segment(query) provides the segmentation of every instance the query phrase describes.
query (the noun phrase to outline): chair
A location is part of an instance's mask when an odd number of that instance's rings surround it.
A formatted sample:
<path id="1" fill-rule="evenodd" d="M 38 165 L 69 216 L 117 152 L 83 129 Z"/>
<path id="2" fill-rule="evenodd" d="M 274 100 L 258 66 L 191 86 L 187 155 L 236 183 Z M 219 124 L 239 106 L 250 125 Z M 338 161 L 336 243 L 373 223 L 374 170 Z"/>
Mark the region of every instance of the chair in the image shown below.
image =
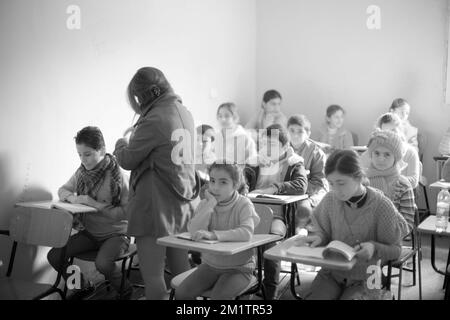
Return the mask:
<path id="1" fill-rule="evenodd" d="M 8 235 L 13 241 L 6 278 L 0 279 L 0 300 L 38 300 L 46 297 L 53 293 L 58 293 L 61 297 L 61 299 L 65 299 L 65 295 L 58 287 L 62 274 L 58 273 L 55 281 L 52 285 L 13 278 L 12 275 L 17 248 L 18 243 L 28 245 L 62 248 L 61 253 L 62 258 L 65 254 L 65 247 L 71 232 L 72 226 L 72 215 L 65 211 L 56 209 L 22 208 L 14 210 L 12 218 L 10 222 L 9 230 L 0 232 L 4 235 Z"/>
<path id="2" fill-rule="evenodd" d="M 419 162 L 419 168 L 420 166 L 419 173 L 419 183 L 418 187 L 414 189 L 414 194 L 416 201 L 416 207 L 418 208 L 419 218 L 419 223 L 423 221 L 426 217 L 430 215 L 431 212 L 430 209 L 429 201 L 427 191 L 427 179 L 422 174 L 423 170 L 423 166 L 422 162 Z M 422 190 L 422 193 L 424 198 L 425 204 L 425 208 L 419 208 L 417 201 L 419 198 L 419 191 Z"/>
<path id="3" fill-rule="evenodd" d="M 417 242 L 421 240 L 420 239 L 417 234 L 417 227 L 419 223 L 419 214 L 416 208 L 414 219 L 414 225 L 413 229 L 408 236 L 412 237 L 411 238 L 411 246 L 402 246 L 401 256 L 396 260 L 388 262 L 387 284 L 386 287 L 390 292 L 391 280 L 392 278 L 397 277 L 399 278 L 398 289 L 398 293 L 397 297 L 401 301 L 402 277 L 403 271 L 413 272 L 413 286 L 417 285 L 416 284 L 416 262 L 418 267 L 419 287 L 419 299 L 422 300 L 421 268 L 420 261 L 421 259 L 419 250 L 420 244 Z M 411 258 L 413 263 L 412 269 L 407 267 L 406 268 L 406 264 Z M 398 274 L 392 275 L 392 268 L 396 268 L 399 270 Z"/>
<path id="4" fill-rule="evenodd" d="M 236 296 L 236 300 L 238 300 L 243 296 L 256 293 L 261 289 L 264 300 L 266 298 L 262 278 L 263 252 L 263 247 L 257 247 L 257 269 L 256 276 L 253 275 L 247 287 Z M 273 216 L 273 212 L 271 208 L 267 206 L 259 204 L 254 204 L 256 211 L 260 217 L 260 221 L 254 231 L 254 234 L 267 234 L 270 232 Z M 169 299 L 173 300 L 175 296 L 175 291 L 188 276 L 197 269 L 193 268 L 174 277 L 171 281 L 171 290 Z M 201 295 L 205 299 L 211 298 L 211 290 L 208 290 Z"/>
<path id="5" fill-rule="evenodd" d="M 130 244 L 126 252 L 125 252 L 116 258 L 115 262 L 121 261 L 121 268 L 122 276 L 121 283 L 119 291 L 119 299 L 121 299 L 124 294 L 123 287 L 125 283 L 125 279 L 129 279 L 131 270 L 136 268 L 132 267 L 133 258 L 137 253 L 137 249 L 136 244 L 130 242 Z M 84 261 L 95 262 L 97 256 L 98 250 L 93 250 L 95 251 L 90 251 L 81 253 L 74 256 L 70 257 L 69 264 L 72 265 L 75 258 Z M 106 285 L 109 292 L 110 285 L 109 282 L 106 280 L 98 286 Z M 64 295 L 68 294 L 67 293 L 67 286 L 64 287 Z M 127 265 L 127 260 L 128 262 L 128 268 Z M 140 287 L 140 285 L 136 285 Z"/>
<path id="6" fill-rule="evenodd" d="M 355 132 L 351 131 L 351 133 L 354 147 L 355 146 L 359 146 L 359 138 L 357 134 Z"/>

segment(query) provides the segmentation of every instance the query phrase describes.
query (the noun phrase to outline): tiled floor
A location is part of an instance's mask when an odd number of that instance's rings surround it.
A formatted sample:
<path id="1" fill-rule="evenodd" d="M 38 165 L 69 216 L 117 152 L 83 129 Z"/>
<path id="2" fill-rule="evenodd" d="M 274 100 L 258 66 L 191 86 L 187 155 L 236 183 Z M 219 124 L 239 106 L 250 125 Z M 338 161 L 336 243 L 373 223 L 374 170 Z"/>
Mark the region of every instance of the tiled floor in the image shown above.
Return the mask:
<path id="1" fill-rule="evenodd" d="M 422 250 L 423 254 L 422 269 L 422 300 L 442 300 L 444 296 L 444 291 L 442 288 L 444 277 L 434 271 L 431 266 L 430 257 L 430 238 L 425 236 L 422 240 Z M 412 274 L 408 272 L 404 272 L 402 292 L 402 300 L 414 300 L 419 299 L 418 286 L 411 286 L 412 280 Z M 449 246 L 449 239 L 442 238 L 438 238 L 436 242 L 438 248 L 436 252 L 437 262 L 438 266 L 444 266 L 447 259 L 447 255 Z M 310 285 L 316 274 L 315 272 L 310 272 L 303 270 L 300 272 L 301 286 L 297 286 L 296 289 L 300 296 L 304 296 L 308 291 Z M 294 299 L 290 291 L 289 284 L 289 275 L 282 273 L 282 280 L 279 288 L 279 299 L 284 300 L 292 300 Z M 101 290 L 91 297 L 91 299 L 114 299 L 116 294 L 113 289 L 112 291 Z M 132 299 L 144 299 L 144 290 L 141 288 L 136 288 L 133 295 Z M 140 272 L 136 271 L 132 273 L 132 281 L 136 283 L 142 283 L 139 273 Z M 392 291 L 396 296 L 398 287 L 398 280 L 393 278 L 392 285 Z M 261 298 L 253 296 L 249 299 L 259 300 Z M 289 264 L 283 264 L 288 268 Z"/>

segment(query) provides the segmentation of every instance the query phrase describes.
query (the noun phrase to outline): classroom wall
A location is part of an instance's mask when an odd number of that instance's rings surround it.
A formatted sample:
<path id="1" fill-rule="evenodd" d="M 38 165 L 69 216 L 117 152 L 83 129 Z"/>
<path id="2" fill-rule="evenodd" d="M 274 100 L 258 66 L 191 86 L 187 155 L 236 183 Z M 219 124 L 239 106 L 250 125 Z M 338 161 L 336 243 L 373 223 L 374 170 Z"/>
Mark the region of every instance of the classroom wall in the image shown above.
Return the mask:
<path id="1" fill-rule="evenodd" d="M 232 100 L 243 106 L 254 106 L 255 89 L 254 70 L 255 66 L 256 22 L 255 0 L 130 0 L 86 0 L 68 1 L 42 0 L 38 1 L 16 0 L 1 0 L 0 6 L 0 228 L 7 227 L 13 204 L 17 201 L 43 200 L 55 198 L 58 187 L 65 183 L 79 165 L 73 139 L 79 129 L 87 125 L 97 125 L 103 130 L 108 150 L 112 153 L 115 142 L 132 122 L 133 115 L 125 99 L 126 86 L 136 70 L 144 66 L 155 66 L 164 71 L 175 90 L 192 113 L 197 123 L 215 123 L 215 112 L 218 105 L 225 100 Z M 45 254 L 28 247 L 26 253 L 19 257 L 19 273 L 26 277 L 36 276 L 37 280 L 47 280 Z M 81 30 L 69 30 L 65 25 L 72 14 L 65 11 L 74 3 L 80 8 Z M 0 260 L 6 261 L 10 243 L 0 237 Z M 0 267 L 0 276 L 6 270 Z"/>
<path id="2" fill-rule="evenodd" d="M 257 8 L 256 94 L 260 100 L 265 89 L 277 88 L 284 97 L 283 109 L 286 114 L 303 113 L 309 117 L 313 125 L 313 137 L 317 137 L 317 129 L 323 123 L 326 107 L 334 102 L 341 105 L 347 110 L 347 126 L 357 133 L 361 144 L 365 144 L 377 117 L 388 110 L 393 99 L 399 97 L 407 99 L 412 107 L 410 121 L 424 132 L 428 141 L 424 158 L 424 172 L 430 183 L 436 179 L 433 155 L 437 154 L 439 140 L 450 124 L 450 105 L 444 104 L 448 30 L 447 0 L 321 0 L 317 1 L 301 0 L 259 0 Z M 365 12 L 370 5 L 377 5 L 381 10 L 381 30 L 368 30 L 366 22 L 370 15 Z"/>

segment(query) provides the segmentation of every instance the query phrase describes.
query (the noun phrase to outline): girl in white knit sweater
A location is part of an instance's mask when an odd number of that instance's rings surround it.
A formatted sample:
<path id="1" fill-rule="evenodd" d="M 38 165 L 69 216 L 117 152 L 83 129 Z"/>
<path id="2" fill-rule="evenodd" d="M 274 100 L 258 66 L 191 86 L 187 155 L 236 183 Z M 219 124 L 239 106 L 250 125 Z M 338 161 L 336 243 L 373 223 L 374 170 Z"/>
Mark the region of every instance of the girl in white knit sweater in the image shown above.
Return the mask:
<path id="1" fill-rule="evenodd" d="M 210 180 L 208 184 L 208 189 L 205 193 L 206 199 L 202 200 L 198 206 L 192 219 L 187 226 L 193 240 L 203 239 L 225 241 L 249 241 L 253 235 L 254 229 L 258 224 L 260 220 L 251 201 L 237 192 L 242 182 L 242 171 L 240 165 L 223 163 L 216 161 L 209 169 Z M 211 298 L 219 300 L 232 299 L 248 286 L 255 266 L 255 261 L 252 249 L 230 256 L 226 256 L 207 253 L 202 254 L 202 264 L 184 280 L 176 291 L 176 298 L 182 300 L 194 299 L 207 290 L 212 289 Z"/>

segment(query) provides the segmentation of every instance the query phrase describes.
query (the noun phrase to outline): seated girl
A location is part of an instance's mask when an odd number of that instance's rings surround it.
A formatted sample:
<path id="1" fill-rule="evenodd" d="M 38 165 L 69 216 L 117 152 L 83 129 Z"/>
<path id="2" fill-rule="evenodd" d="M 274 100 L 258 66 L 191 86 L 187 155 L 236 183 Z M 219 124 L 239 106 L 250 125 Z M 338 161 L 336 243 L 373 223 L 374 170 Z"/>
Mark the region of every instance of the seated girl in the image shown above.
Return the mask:
<path id="1" fill-rule="evenodd" d="M 323 246 L 334 240 L 339 240 L 355 248 L 357 261 L 354 267 L 348 271 L 341 271 L 323 268 L 318 273 L 311 286 L 310 293 L 305 299 L 318 300 L 361 299 L 368 294 L 367 280 L 369 276 L 368 267 L 382 262 L 396 259 L 400 256 L 402 235 L 401 230 L 405 227 L 406 222 L 396 209 L 391 201 L 380 191 L 367 186 L 367 182 L 357 153 L 351 150 L 341 150 L 333 152 L 327 160 L 325 168 L 325 174 L 331 188 L 314 211 L 312 218 L 314 227 L 314 233 L 305 237 L 299 237 L 296 241 L 297 245 L 308 245 L 312 247 Z"/>
<path id="2" fill-rule="evenodd" d="M 404 217 L 408 224 L 409 229 L 403 231 L 404 236 L 413 229 L 414 225 L 415 206 L 413 189 L 408 183 L 406 184 L 402 190 L 398 191 L 396 186 L 400 178 L 400 173 L 402 166 L 402 160 L 406 144 L 396 132 L 377 130 L 373 132 L 368 144 L 368 152 L 371 158 L 371 163 L 366 173 L 371 186 L 380 190 L 392 201 L 399 212 Z"/>
<path id="3" fill-rule="evenodd" d="M 188 224 L 188 229 L 192 236 L 193 240 L 203 239 L 225 241 L 249 241 L 252 237 L 255 228 L 260 220 L 251 201 L 237 192 L 242 182 L 242 171 L 240 166 L 235 164 L 228 164 L 221 161 L 217 161 L 210 166 L 209 171 L 210 180 L 205 195 L 205 199 L 201 201 L 196 210 L 194 216 Z M 184 280 L 176 291 L 176 300 L 182 300 L 194 299 L 207 290 L 212 289 L 211 299 L 220 300 L 233 299 L 249 285 L 255 266 L 255 261 L 253 250 L 252 249 L 230 256 L 226 256 L 208 253 L 202 253 L 202 262 L 195 271 Z"/>

